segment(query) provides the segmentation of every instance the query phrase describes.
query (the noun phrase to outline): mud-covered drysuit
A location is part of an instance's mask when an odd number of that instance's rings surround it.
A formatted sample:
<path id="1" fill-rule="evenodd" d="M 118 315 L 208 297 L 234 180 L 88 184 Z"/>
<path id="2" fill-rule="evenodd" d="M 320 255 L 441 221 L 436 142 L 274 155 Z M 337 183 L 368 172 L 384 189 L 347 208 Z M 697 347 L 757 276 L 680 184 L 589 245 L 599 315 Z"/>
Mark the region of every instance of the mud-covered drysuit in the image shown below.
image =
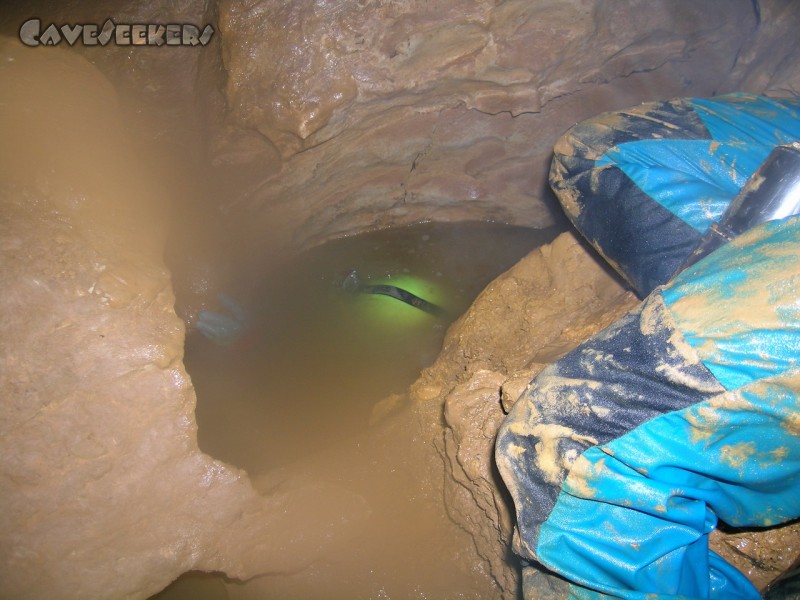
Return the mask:
<path id="1" fill-rule="evenodd" d="M 550 182 L 575 226 L 645 299 L 641 306 L 543 371 L 514 406 L 498 434 L 496 458 L 501 475 L 513 497 L 517 514 L 516 552 L 532 566 L 524 568 L 523 587 L 527 598 L 561 597 L 590 598 L 760 598 L 746 577 L 709 549 L 708 536 L 720 520 L 732 526 L 771 526 L 800 516 L 800 216 L 789 217 L 757 226 L 668 281 L 775 146 L 800 139 L 800 100 L 773 100 L 737 93 L 712 99 L 663 101 L 600 116 L 573 127 L 556 145 Z"/>

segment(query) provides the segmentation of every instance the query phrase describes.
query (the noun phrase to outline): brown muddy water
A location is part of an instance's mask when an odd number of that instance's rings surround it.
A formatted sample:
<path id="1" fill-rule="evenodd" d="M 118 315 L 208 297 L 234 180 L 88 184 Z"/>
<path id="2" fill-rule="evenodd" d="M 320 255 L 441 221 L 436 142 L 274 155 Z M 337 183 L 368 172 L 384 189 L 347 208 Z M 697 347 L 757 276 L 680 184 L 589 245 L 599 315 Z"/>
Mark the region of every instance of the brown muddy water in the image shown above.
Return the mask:
<path id="1" fill-rule="evenodd" d="M 276 477 L 332 481 L 364 499 L 369 513 L 365 527 L 301 573 L 268 575 L 243 583 L 205 574 L 188 574 L 153 599 L 266 600 L 316 600 L 365 598 L 492 598 L 501 595 L 488 574 L 475 564 L 471 538 L 449 520 L 442 496 L 441 460 L 419 430 L 409 410 L 399 410 L 375 427 L 376 404 L 393 394 L 401 394 L 438 355 L 447 326 L 463 313 L 486 285 L 530 251 L 554 238 L 557 229 L 536 230 L 491 223 L 429 223 L 335 240 L 311 250 L 268 274 L 244 302 L 254 322 L 250 333 L 232 347 L 220 347 L 195 332 L 187 338 L 186 364 L 196 389 L 199 446 L 204 452 L 248 470 L 257 488 L 268 494 Z M 391 297 L 346 291 L 342 284 L 351 271 L 357 270 L 362 285 L 392 284 L 443 308 L 442 316 L 434 316 Z"/>
<path id="2" fill-rule="evenodd" d="M 187 340 L 185 361 L 198 395 L 197 410 L 199 445 L 203 451 L 254 474 L 289 463 L 367 428 L 374 404 L 392 393 L 402 393 L 437 356 L 447 326 L 464 311 L 489 282 L 534 248 L 552 240 L 555 229 L 538 230 L 490 223 L 428 223 L 339 239 L 313 249 L 267 277 L 245 305 L 255 323 L 247 335 L 231 347 L 220 347 L 196 333 Z M 441 307 L 444 313 L 437 317 L 389 296 L 344 291 L 343 280 L 355 269 L 362 284 L 392 284 Z"/>

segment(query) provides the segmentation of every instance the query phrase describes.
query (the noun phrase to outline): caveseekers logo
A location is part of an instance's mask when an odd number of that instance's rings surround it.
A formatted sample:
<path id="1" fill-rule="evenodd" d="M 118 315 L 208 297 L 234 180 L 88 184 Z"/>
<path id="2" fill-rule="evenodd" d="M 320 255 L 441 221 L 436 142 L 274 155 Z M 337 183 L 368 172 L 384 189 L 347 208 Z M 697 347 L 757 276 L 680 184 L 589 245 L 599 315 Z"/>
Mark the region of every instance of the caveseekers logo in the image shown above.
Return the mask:
<path id="1" fill-rule="evenodd" d="M 50 24 L 42 31 L 41 19 L 33 18 L 24 22 L 19 31 L 20 40 L 27 46 L 55 46 L 64 41 L 71 47 L 80 41 L 84 46 L 104 46 L 111 42 L 120 46 L 204 46 L 209 43 L 214 33 L 212 25 L 206 25 L 201 31 L 197 26 L 189 24 L 115 24 L 110 18 L 101 25 L 91 24 L 62 25 L 58 27 L 54 24 Z"/>

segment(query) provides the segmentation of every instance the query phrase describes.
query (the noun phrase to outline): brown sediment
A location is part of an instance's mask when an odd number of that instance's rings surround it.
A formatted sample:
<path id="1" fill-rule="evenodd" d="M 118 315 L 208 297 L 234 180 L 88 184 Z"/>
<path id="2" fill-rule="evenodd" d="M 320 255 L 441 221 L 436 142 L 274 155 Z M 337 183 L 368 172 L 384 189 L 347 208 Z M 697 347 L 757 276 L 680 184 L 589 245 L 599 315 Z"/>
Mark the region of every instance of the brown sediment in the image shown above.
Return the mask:
<path id="1" fill-rule="evenodd" d="M 726 413 L 731 412 L 756 411 L 755 407 L 740 394 L 735 391 L 725 391 L 683 413 L 692 426 L 692 441 L 712 440 L 716 432 L 724 428 Z"/>
<path id="2" fill-rule="evenodd" d="M 675 323 L 661 296 L 653 296 L 646 301 L 641 312 L 640 329 L 644 335 L 653 335 L 657 330 L 670 332 L 667 348 L 668 354 L 663 362 L 656 367 L 657 372 L 662 373 L 671 381 L 704 392 L 721 392 L 725 389 L 714 380 L 691 379 L 685 370 L 674 365 L 688 366 L 700 364 L 701 361 L 694 347 L 690 345 Z"/>
<path id="3" fill-rule="evenodd" d="M 800 553 L 800 523 L 794 522 L 783 526 L 766 530 L 747 530 L 739 532 L 728 530 L 724 532 L 718 529 L 710 534 L 710 548 L 747 576 L 750 581 L 760 590 L 764 590 L 791 567 Z"/>
<path id="4" fill-rule="evenodd" d="M 567 485 L 577 493 L 581 498 L 593 498 L 597 490 L 590 486 L 591 481 L 599 476 L 599 472 L 603 467 L 603 461 L 602 459 L 595 464 L 592 463 L 582 456 L 577 458 L 571 466 L 568 478 Z"/>
<path id="5" fill-rule="evenodd" d="M 150 205 L 170 203 L 143 185 L 138 159 L 176 175 L 165 186 L 186 224 L 188 242 L 176 244 L 187 262 L 204 263 L 194 282 L 198 298 L 183 308 L 189 320 L 234 278 L 264 269 L 275 249 L 308 247 L 338 236 L 425 220 L 490 220 L 541 227 L 553 221 L 545 190 L 552 145 L 569 126 L 592 115 L 655 98 L 718 93 L 738 88 L 784 95 L 798 89 L 796 50 L 797 15 L 788 4 L 763 0 L 761 26 L 756 30 L 750 1 L 713 0 L 668 11 L 611 3 L 513 1 L 472 3 L 364 2 L 347 6 L 321 2 L 134 2 L 9 3 L 0 17 L 3 32 L 16 40 L 20 22 L 34 14 L 52 23 L 101 22 L 109 16 L 136 22 L 211 22 L 218 31 L 206 49 L 75 48 L 113 80 L 125 105 L 138 107 L 124 118 L 137 129 L 135 143 L 119 145 L 96 103 L 110 87 L 96 71 L 63 82 L 62 48 L 26 49 L 26 57 L 52 63 L 46 93 L 1 115 L 11 121 L 44 118 L 60 102 L 90 117 L 49 171 L 45 164 L 69 119 L 33 123 L 49 134 L 4 138 L 0 165 L 7 202 L 3 209 L 3 297 L 15 347 L 2 355 L 14 432 L 3 438 L 3 539 L 0 587 L 39 597 L 145 597 L 186 569 L 220 570 L 232 576 L 313 566 L 278 586 L 307 599 L 304 578 L 320 564 L 332 565 L 319 581 L 343 584 L 335 560 L 353 550 L 352 562 L 380 554 L 402 535 L 403 517 L 372 545 L 324 545 L 370 512 L 360 496 L 342 492 L 320 468 L 296 485 L 276 476 L 256 493 L 246 474 L 200 453 L 195 442 L 194 395 L 181 362 L 183 326 L 173 313 L 169 276 L 160 258 L 160 235 L 146 230 Z M 516 571 L 507 562 L 508 510 L 491 470 L 491 430 L 537 372 L 636 303 L 566 237 L 524 261 L 506 285 L 493 287 L 452 331 L 440 360 L 411 390 L 414 418 L 393 455 L 371 447 L 381 470 L 406 449 L 427 451 L 390 490 L 401 497 L 421 469 L 430 468 L 430 510 L 395 552 L 413 555 L 423 544 L 435 555 L 437 535 L 460 544 L 452 573 L 435 591 L 446 597 L 465 564 L 479 596 L 516 596 Z M 482 369 L 497 373 L 452 399 L 443 440 L 445 397 Z M 451 533 L 440 499 L 446 487 L 449 512 L 475 543 Z M 394 576 L 389 569 L 375 576 L 360 572 L 348 593 Z M 394 397 L 375 420 L 385 423 L 403 414 L 403 402 Z M 120 212 L 78 208 L 96 197 L 115 202 Z M 281 402 L 304 403 L 305 374 Z M 260 589 L 230 584 L 224 594 L 263 597 Z M 319 513 L 326 505 L 347 524 Z M 322 539 L 310 541 L 300 521 Z M 50 524 L 71 510 L 73 519 Z M 180 160 L 161 160 L 174 149 Z M 187 272 L 175 269 L 173 284 Z"/>
<path id="6" fill-rule="evenodd" d="M 433 446 L 445 460 L 445 486 L 449 515 L 472 536 L 479 554 L 490 566 L 493 576 L 509 596 L 518 584 L 518 572 L 507 561 L 506 549 L 511 545 L 513 508 L 502 484 L 485 458 L 479 473 L 467 468 L 462 456 L 491 456 L 494 451 L 494 433 L 505 415 L 530 381 L 545 365 L 566 353 L 584 339 L 613 322 L 639 302 L 570 234 L 563 234 L 551 244 L 533 252 L 485 289 L 466 314 L 450 328 L 438 359 L 410 389 L 413 406 Z M 457 404 L 469 405 L 472 419 L 447 420 L 446 443 L 441 443 L 439 429 L 432 423 L 443 406 L 453 413 Z M 550 446 L 558 443 L 559 435 L 570 437 L 572 432 L 553 429 L 539 433 L 550 433 Z M 545 464 L 555 479 L 570 465 Z M 535 407 L 531 407 L 531 427 L 536 427 Z M 485 424 L 493 424 L 494 428 L 487 431 Z M 429 392 L 439 390 L 438 398 Z M 555 393 L 551 401 L 560 402 Z"/>
<path id="7" fill-rule="evenodd" d="M 800 436 L 800 412 L 788 416 L 784 422 L 783 427 L 793 435 Z"/>
<path id="8" fill-rule="evenodd" d="M 516 423 L 511 426 L 510 431 L 519 436 L 532 436 L 538 440 L 535 445 L 536 454 L 533 460 L 551 484 L 560 486 L 571 465 L 564 462 L 564 455 L 560 448 L 560 440 L 565 439 L 576 441 L 588 447 L 598 444 L 596 439 L 578 434 L 573 430 L 567 427 L 555 424 L 523 424 Z"/>
<path id="9" fill-rule="evenodd" d="M 745 464 L 757 451 L 755 443 L 751 442 L 741 442 L 733 445 L 724 445 L 720 447 L 721 458 L 722 462 L 735 469 L 741 469 Z"/>

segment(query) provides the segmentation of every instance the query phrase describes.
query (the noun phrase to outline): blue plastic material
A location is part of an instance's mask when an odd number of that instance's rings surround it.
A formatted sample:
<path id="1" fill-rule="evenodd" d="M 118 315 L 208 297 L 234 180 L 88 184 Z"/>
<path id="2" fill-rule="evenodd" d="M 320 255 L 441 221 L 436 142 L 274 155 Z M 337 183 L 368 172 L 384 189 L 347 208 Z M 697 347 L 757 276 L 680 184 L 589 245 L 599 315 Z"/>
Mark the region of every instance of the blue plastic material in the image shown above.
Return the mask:
<path id="1" fill-rule="evenodd" d="M 709 131 L 712 140 L 682 140 L 656 139 L 628 142 L 609 149 L 597 162 L 598 166 L 615 165 L 640 187 L 645 193 L 702 234 L 722 213 L 747 180 L 766 158 L 775 146 L 800 139 L 800 100 L 776 100 L 745 94 L 732 94 L 710 99 L 692 99 L 690 103 Z"/>
<path id="2" fill-rule="evenodd" d="M 516 504 L 518 539 L 514 549 L 526 560 L 540 564 L 570 581 L 571 598 L 688 598 L 757 600 L 760 596 L 746 577 L 709 549 L 708 536 L 720 520 L 736 527 L 767 527 L 800 517 L 800 216 L 762 224 L 685 271 L 673 283 L 656 291 L 639 307 L 544 370 L 515 405 L 498 433 L 497 466 Z M 526 598 L 537 598 L 537 589 L 526 590 Z"/>
<path id="3" fill-rule="evenodd" d="M 607 444 L 590 448 L 574 463 L 553 511 L 541 528 L 537 553 L 541 562 L 574 582 L 619 598 L 652 598 L 642 591 L 658 590 L 658 598 L 682 597 L 756 600 L 761 597 L 745 577 L 709 550 L 707 534 L 715 527 L 718 517 L 733 525 L 773 525 L 800 514 L 800 442 L 796 428 L 798 404 L 798 374 L 791 379 L 758 382 L 678 412 L 666 414 Z M 600 597 L 596 594 L 575 591 L 576 597 Z"/>
<path id="4" fill-rule="evenodd" d="M 245 309 L 234 299 L 226 294 L 220 293 L 217 298 L 220 304 L 228 312 L 222 312 L 206 310 L 200 311 L 195 326 L 203 335 L 221 346 L 228 346 L 233 344 L 241 338 L 250 328 L 252 324 L 252 319 Z"/>
<path id="5" fill-rule="evenodd" d="M 788 302 L 784 296 L 792 287 L 797 288 L 800 271 L 800 216 L 768 223 L 741 236 L 679 276 L 664 289 L 662 295 L 684 337 L 694 348 L 705 365 L 729 391 L 762 378 L 775 376 L 800 367 L 800 297 Z M 743 252 L 747 252 L 747 267 L 741 266 Z"/>

